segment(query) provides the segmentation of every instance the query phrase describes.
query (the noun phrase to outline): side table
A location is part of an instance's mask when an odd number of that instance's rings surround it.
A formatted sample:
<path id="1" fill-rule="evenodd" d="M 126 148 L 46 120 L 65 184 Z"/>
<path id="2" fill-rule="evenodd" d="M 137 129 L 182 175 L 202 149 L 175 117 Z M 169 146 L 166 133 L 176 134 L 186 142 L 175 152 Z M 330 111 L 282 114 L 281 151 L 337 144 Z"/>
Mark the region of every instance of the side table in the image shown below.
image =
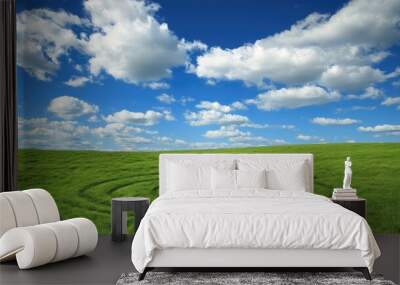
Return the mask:
<path id="1" fill-rule="evenodd" d="M 354 212 L 366 219 L 367 217 L 366 203 L 366 199 L 360 198 L 356 198 L 354 199 L 349 200 L 341 199 L 343 200 L 337 199 L 332 199 L 333 202 L 340 205 L 345 208 Z"/>
<path id="2" fill-rule="evenodd" d="M 112 205 L 112 241 L 122 241 L 126 238 L 127 232 L 127 211 L 133 211 L 135 220 L 135 229 L 136 231 L 149 206 L 150 202 L 148 198 L 140 197 L 120 197 L 118 198 L 112 198 L 111 207 Z"/>

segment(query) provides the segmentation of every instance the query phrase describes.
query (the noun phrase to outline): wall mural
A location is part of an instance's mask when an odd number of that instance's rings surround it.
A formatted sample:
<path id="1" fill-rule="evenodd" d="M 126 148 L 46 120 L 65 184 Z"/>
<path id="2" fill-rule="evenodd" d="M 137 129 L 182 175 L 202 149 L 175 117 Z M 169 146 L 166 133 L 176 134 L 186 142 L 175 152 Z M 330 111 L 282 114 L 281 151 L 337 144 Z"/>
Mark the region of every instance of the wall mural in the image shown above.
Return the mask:
<path id="1" fill-rule="evenodd" d="M 350 155 L 353 161 L 353 183 L 360 195 L 368 199 L 368 219 L 375 232 L 400 232 L 399 199 L 400 139 L 400 2 L 395 0 L 375 1 L 366 0 L 317 2 L 299 1 L 174 1 L 94 0 L 82 1 L 18 0 L 17 5 L 17 48 L 19 116 L 19 188 L 42 187 L 53 193 L 64 217 L 86 215 L 95 221 L 101 233 L 110 231 L 110 198 L 117 196 L 147 196 L 155 199 L 158 189 L 158 152 L 176 150 L 219 152 L 311 152 L 315 154 L 316 192 L 329 196 L 334 187 L 340 187 L 343 177 L 343 160 Z"/>

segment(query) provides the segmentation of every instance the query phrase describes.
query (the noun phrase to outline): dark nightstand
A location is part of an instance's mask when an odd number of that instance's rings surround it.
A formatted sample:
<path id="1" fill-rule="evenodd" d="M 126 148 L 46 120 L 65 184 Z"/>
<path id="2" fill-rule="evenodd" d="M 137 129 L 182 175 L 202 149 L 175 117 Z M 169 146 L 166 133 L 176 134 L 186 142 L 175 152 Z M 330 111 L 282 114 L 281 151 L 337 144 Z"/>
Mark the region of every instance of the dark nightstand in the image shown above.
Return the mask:
<path id="1" fill-rule="evenodd" d="M 140 197 L 122 197 L 118 198 L 112 198 L 112 241 L 122 241 L 126 238 L 127 230 L 127 211 L 133 211 L 135 218 L 135 229 L 136 231 L 149 206 L 150 202 L 148 198 Z"/>
<path id="2" fill-rule="evenodd" d="M 345 200 L 331 199 L 334 203 L 338 204 L 345 208 L 354 212 L 366 219 L 367 218 L 366 203 L 366 199 L 362 198 L 357 198 L 355 199 L 349 200 Z"/>

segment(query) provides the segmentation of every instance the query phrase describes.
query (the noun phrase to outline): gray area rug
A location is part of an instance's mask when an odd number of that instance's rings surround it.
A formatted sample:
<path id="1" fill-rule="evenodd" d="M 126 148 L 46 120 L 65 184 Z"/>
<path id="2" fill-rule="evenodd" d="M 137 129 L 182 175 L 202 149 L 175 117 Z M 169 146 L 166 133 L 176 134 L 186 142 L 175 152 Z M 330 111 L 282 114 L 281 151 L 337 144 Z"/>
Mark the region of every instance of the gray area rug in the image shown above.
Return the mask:
<path id="1" fill-rule="evenodd" d="M 320 272 L 316 273 L 310 272 L 224 272 L 148 272 L 144 280 L 138 281 L 139 273 L 132 273 L 122 274 L 116 285 L 132 285 L 141 284 L 139 285 L 154 284 L 160 285 L 167 284 L 175 285 L 194 284 L 233 285 L 259 284 L 276 285 L 309 284 L 348 285 L 353 284 L 396 285 L 392 281 L 384 280 L 382 276 L 378 275 L 373 275 L 373 281 L 366 280 L 360 272 Z"/>

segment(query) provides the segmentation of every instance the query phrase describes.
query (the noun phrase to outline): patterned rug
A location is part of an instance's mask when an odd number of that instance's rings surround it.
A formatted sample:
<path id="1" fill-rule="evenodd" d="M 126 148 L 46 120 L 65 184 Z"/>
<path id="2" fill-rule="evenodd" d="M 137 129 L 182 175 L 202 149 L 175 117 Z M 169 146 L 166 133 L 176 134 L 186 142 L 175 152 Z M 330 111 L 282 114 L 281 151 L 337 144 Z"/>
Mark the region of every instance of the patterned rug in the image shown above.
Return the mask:
<path id="1" fill-rule="evenodd" d="M 261 284 L 272 285 L 320 284 L 337 285 L 356 285 L 360 284 L 377 285 L 396 285 L 392 281 L 384 280 L 382 276 L 378 275 L 372 275 L 373 281 L 366 280 L 361 273 L 357 272 L 267 272 L 148 272 L 144 280 L 138 281 L 139 273 L 132 273 L 122 274 L 116 284 L 119 285 L 132 285 L 141 284 L 139 285 L 154 284 L 160 285 L 169 284 L 175 285 L 196 284 L 231 285 Z"/>

